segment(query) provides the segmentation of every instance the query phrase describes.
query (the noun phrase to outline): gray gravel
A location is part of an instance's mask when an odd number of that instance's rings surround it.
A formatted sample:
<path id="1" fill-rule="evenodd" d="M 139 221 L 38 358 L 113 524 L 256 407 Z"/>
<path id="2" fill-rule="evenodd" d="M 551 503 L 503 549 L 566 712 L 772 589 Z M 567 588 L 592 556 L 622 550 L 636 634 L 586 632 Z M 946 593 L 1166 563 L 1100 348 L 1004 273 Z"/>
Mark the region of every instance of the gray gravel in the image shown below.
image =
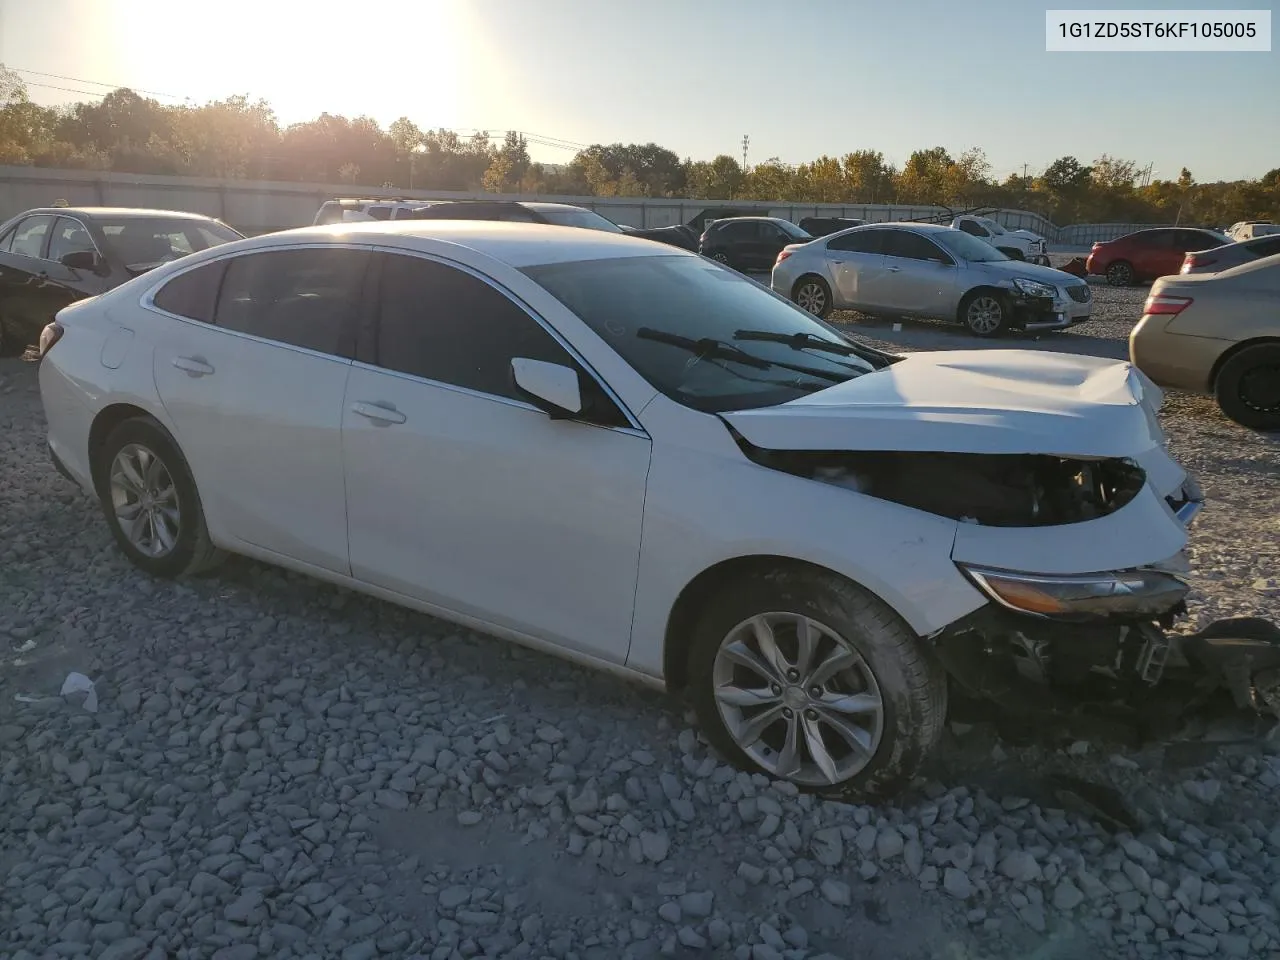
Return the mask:
<path id="1" fill-rule="evenodd" d="M 789 958 L 1280 956 L 1280 746 L 1223 722 L 1164 748 L 1002 744 L 987 725 L 953 724 L 937 767 L 897 804 L 877 808 L 821 802 L 728 767 L 706 748 L 678 703 L 603 676 L 361 596 L 238 559 L 211 578 L 166 584 L 139 575 L 118 554 L 93 504 L 47 465 L 33 364 L 0 360 L 0 956 L 136 958 L 375 957 L 681 957 Z M 1202 477 L 1212 502 L 1195 531 L 1193 621 L 1233 614 L 1280 615 L 1280 444 L 1228 424 L 1206 399 L 1172 396 L 1164 416 L 1176 454 Z M 1140 824 L 1132 833 L 1111 834 L 1036 779 L 1050 769 L 1121 788 Z M 1037 344 L 1118 355 L 1144 291 L 1099 290 L 1094 324 Z M 898 347 L 975 346 L 973 339 L 911 324 L 902 332 L 857 324 Z M 70 670 L 94 679 L 98 711 L 58 692 Z"/>

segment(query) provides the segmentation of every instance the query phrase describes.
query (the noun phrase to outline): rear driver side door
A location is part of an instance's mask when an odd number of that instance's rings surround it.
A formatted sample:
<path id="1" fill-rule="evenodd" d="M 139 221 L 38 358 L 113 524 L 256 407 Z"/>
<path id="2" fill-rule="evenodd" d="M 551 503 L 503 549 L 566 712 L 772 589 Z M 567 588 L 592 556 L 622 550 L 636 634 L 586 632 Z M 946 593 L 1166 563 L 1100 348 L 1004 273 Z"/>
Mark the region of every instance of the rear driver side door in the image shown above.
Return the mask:
<path id="1" fill-rule="evenodd" d="M 157 291 L 149 306 L 169 315 L 172 322 L 157 326 L 153 364 L 156 386 L 194 475 L 212 527 L 243 552 L 285 558 L 341 574 L 349 573 L 346 509 L 341 437 L 342 405 L 363 300 L 365 272 L 371 255 L 368 248 L 328 244 L 247 253 L 214 261 L 178 275 Z"/>
<path id="2" fill-rule="evenodd" d="M 855 309 L 868 309 L 882 306 L 887 293 L 885 288 L 886 270 L 883 252 L 887 229 L 859 229 L 848 233 L 840 234 L 827 241 L 827 255 L 836 289 L 836 298 L 842 305 Z"/>

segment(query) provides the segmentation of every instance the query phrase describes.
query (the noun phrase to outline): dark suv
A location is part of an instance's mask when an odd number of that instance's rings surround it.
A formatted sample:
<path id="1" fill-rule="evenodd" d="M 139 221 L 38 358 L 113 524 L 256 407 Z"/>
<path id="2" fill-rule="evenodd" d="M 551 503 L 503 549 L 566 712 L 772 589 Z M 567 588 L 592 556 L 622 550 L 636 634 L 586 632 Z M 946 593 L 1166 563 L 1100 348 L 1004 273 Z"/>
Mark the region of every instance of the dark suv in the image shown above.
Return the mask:
<path id="1" fill-rule="evenodd" d="M 710 224 L 700 238 L 699 252 L 705 256 L 742 271 L 766 272 L 772 269 L 780 251 L 787 245 L 807 242 L 815 238 L 786 219 L 768 217 L 740 217 L 716 220 Z"/>
<path id="2" fill-rule="evenodd" d="M 799 227 L 816 238 L 826 236 L 845 229 L 863 225 L 866 221 L 862 219 L 835 217 L 815 217 L 803 217 L 799 222 Z"/>

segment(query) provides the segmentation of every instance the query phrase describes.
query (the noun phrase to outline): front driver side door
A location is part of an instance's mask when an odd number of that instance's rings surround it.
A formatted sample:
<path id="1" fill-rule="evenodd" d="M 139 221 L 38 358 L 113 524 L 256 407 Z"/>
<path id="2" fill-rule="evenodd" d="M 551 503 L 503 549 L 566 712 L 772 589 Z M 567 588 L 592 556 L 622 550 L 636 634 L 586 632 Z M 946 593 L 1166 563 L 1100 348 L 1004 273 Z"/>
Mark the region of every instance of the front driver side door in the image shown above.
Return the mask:
<path id="1" fill-rule="evenodd" d="M 566 648 L 619 664 L 628 651 L 637 578 L 643 507 L 651 444 L 560 342 L 513 297 L 458 264 L 387 251 L 378 255 L 377 320 L 352 369 L 342 416 L 351 564 L 354 577 L 468 618 L 537 637 Z M 580 368 L 582 383 L 595 388 L 597 409 L 610 411 L 599 424 L 553 419 L 516 393 L 510 363 L 515 356 Z"/>

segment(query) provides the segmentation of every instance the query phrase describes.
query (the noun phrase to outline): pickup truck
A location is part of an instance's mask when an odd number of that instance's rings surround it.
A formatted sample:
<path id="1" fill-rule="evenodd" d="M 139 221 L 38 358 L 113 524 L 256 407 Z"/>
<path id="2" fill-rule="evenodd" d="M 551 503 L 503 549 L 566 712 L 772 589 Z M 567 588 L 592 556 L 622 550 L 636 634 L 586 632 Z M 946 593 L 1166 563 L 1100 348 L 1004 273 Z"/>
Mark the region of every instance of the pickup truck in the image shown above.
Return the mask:
<path id="1" fill-rule="evenodd" d="M 1050 263 L 1047 253 L 1047 243 L 1043 238 L 1027 230 L 1008 230 L 993 219 L 974 215 L 962 215 L 952 221 L 952 227 L 984 240 L 1012 259 L 1023 260 L 1048 267 Z"/>

